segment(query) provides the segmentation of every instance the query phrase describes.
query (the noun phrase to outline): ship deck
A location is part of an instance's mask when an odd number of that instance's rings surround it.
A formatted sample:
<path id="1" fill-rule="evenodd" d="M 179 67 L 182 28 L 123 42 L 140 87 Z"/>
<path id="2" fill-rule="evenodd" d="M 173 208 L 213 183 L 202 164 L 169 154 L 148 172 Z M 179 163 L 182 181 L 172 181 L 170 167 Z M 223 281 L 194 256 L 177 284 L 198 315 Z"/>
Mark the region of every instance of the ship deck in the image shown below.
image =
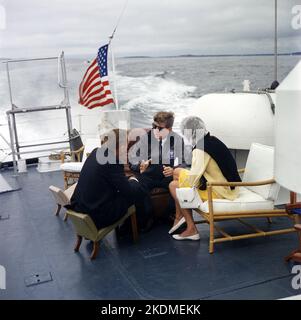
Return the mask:
<path id="1" fill-rule="evenodd" d="M 198 225 L 202 241 L 196 242 L 174 241 L 167 232 L 170 226 L 166 224 L 160 224 L 146 234 L 141 234 L 137 244 L 133 243 L 131 237 L 119 239 L 113 231 L 102 241 L 97 259 L 91 262 L 89 258 L 92 248 L 90 242 L 84 241 L 79 253 L 74 253 L 75 236 L 71 221 L 64 222 L 62 216 L 58 217 L 54 216 L 55 204 L 47 188 L 51 184 L 62 187 L 63 181 L 62 172 L 38 173 L 35 166 L 31 166 L 26 173 L 12 179 L 12 171 L 7 169 L 1 172 L 9 182 L 16 179 L 21 189 L 17 191 L 0 194 L 0 208 L 2 217 L 9 213 L 9 219 L 0 220 L 0 264 L 7 268 L 6 290 L 0 290 L 0 299 L 157 299 L 276 299 L 300 294 L 301 290 L 294 290 L 291 285 L 291 264 L 284 263 L 284 257 L 297 246 L 297 234 L 280 235 L 267 238 L 257 238 L 217 244 L 214 255 L 208 254 L 208 242 L 209 232 L 207 224 Z M 285 218 L 275 218 L 270 226 L 266 219 L 258 219 L 257 225 L 265 229 L 291 226 L 293 222 Z M 42 277 L 51 274 L 50 281 L 27 287 L 29 278 L 38 274 Z M 242 232 L 243 225 L 233 222 L 222 222 L 229 233 Z"/>

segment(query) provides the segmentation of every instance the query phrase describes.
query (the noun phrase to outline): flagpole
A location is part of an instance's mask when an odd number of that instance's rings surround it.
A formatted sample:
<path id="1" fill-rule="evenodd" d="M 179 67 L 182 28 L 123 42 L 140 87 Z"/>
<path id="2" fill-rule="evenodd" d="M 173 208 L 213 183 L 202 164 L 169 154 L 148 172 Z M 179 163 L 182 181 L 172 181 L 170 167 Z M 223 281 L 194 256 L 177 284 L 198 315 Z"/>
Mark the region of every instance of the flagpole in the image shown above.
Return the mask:
<path id="1" fill-rule="evenodd" d="M 115 59 L 113 50 L 112 45 L 112 41 L 114 37 L 116 31 L 123 16 L 127 6 L 129 0 L 126 0 L 124 4 L 123 8 L 118 19 L 115 27 L 113 31 L 111 36 L 109 38 L 109 48 L 111 45 L 110 51 L 111 51 L 112 69 L 113 74 L 114 90 L 115 105 L 117 110 L 119 110 L 119 106 L 117 92 L 116 78 Z"/>
<path id="2" fill-rule="evenodd" d="M 114 32 L 110 38 L 109 44 L 110 48 L 111 55 L 112 67 L 113 76 L 114 90 L 114 98 L 115 102 L 116 110 L 119 110 L 119 105 L 117 92 L 116 77 L 115 70 L 116 72 L 115 65 L 115 59 L 113 50 L 112 41 L 114 34 Z"/>
<path id="3" fill-rule="evenodd" d="M 278 25 L 277 27 L 278 21 L 278 16 L 277 18 L 278 12 L 278 7 L 277 0 L 275 0 L 275 19 L 274 42 L 274 80 L 277 80 L 278 76 L 278 47 L 277 41 L 278 35 Z"/>

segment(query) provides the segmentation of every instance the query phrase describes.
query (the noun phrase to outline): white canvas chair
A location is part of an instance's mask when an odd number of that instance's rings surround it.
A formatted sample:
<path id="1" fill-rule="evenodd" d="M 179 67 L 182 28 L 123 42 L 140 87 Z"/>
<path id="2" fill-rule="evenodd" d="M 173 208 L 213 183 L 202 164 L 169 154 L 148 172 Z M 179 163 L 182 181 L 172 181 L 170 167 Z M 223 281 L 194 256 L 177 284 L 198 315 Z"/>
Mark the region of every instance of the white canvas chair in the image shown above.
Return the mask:
<path id="1" fill-rule="evenodd" d="M 85 143 L 83 154 L 83 157 L 81 162 L 67 162 L 62 164 L 61 167 L 62 172 L 63 170 L 64 181 L 64 185 L 65 189 L 66 189 L 77 181 L 82 168 L 84 163 L 88 156 L 93 150 L 94 148 L 99 147 L 100 147 L 100 142 L 99 138 L 97 139 L 87 139 Z"/>
<path id="2" fill-rule="evenodd" d="M 210 231 L 209 248 L 210 253 L 214 253 L 214 244 L 222 242 L 250 238 L 295 232 L 295 228 L 290 228 L 271 231 L 264 231 L 240 219 L 243 218 L 267 218 L 283 216 L 292 217 L 283 209 L 276 209 L 274 203 L 277 198 L 280 187 L 274 180 L 274 148 L 269 146 L 254 143 L 251 147 L 245 169 L 240 171 L 244 172 L 242 182 L 221 182 L 207 183 L 208 201 L 202 203 L 199 208 L 194 210 L 204 218 L 204 221 L 200 221 L 195 223 L 201 223 L 205 222 L 209 224 Z M 251 233 L 240 235 L 232 236 L 216 225 L 216 222 L 231 219 L 236 219 L 246 226 L 251 229 Z M 233 201 L 222 199 L 212 199 L 212 186 L 234 186 L 239 187 L 239 197 Z M 223 237 L 215 238 L 214 229 L 220 233 Z"/>

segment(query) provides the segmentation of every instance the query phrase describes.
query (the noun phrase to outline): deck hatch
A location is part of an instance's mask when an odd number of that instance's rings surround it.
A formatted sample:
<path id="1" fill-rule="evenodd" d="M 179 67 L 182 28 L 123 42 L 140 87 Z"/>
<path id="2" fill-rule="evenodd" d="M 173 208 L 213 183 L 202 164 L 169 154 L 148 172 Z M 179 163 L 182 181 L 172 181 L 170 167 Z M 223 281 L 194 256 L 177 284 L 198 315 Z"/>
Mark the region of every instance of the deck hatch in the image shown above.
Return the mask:
<path id="1" fill-rule="evenodd" d="M 10 218 L 9 214 L 0 214 L 0 221 L 4 220 L 8 220 Z"/>
<path id="2" fill-rule="evenodd" d="M 50 272 L 44 272 L 42 273 L 36 273 L 30 276 L 25 278 L 24 281 L 25 281 L 25 285 L 28 287 L 41 284 L 44 283 L 52 281 L 52 276 Z"/>

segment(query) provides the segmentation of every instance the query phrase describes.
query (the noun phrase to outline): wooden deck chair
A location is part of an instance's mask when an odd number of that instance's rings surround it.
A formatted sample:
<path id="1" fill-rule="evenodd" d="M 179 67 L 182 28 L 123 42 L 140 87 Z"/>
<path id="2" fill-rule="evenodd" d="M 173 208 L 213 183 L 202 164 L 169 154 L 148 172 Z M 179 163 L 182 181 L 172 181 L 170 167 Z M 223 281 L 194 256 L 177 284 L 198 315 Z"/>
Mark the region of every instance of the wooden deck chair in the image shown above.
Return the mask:
<path id="1" fill-rule="evenodd" d="M 90 257 L 91 260 L 95 259 L 98 253 L 99 249 L 99 241 L 102 239 L 119 225 L 123 223 L 128 217 L 132 217 L 131 218 L 132 229 L 134 242 L 138 241 L 138 235 L 136 215 L 136 211 L 135 206 L 131 206 L 125 215 L 115 223 L 107 227 L 98 230 L 89 215 L 75 212 L 71 210 L 67 210 L 67 214 L 72 222 L 74 226 L 77 236 L 77 241 L 74 250 L 76 252 L 78 252 L 83 238 L 93 241 L 93 249 L 92 253 Z"/>
<path id="2" fill-rule="evenodd" d="M 63 190 L 59 188 L 52 185 L 49 188 L 50 191 L 57 205 L 56 212 L 55 210 L 55 215 L 58 216 L 60 212 L 61 208 L 70 203 L 70 200 L 76 187 L 77 183 L 75 183 L 67 189 L 63 191 Z M 65 213 L 64 220 L 65 221 L 66 221 L 68 217 Z"/>
<path id="3" fill-rule="evenodd" d="M 208 223 L 210 232 L 209 239 L 209 252 L 214 253 L 214 244 L 228 241 L 274 235 L 295 232 L 295 228 L 289 228 L 272 231 L 264 231 L 241 219 L 244 218 L 268 218 L 284 216 L 292 218 L 285 209 L 280 209 L 276 208 L 274 203 L 277 198 L 280 187 L 274 180 L 274 148 L 265 145 L 254 143 L 251 147 L 243 177 L 242 182 L 221 182 L 207 183 L 208 201 L 202 203 L 199 209 L 194 210 L 202 216 L 204 220 L 195 223 Z M 236 219 L 252 231 L 247 234 L 232 236 L 216 225 L 217 222 L 232 219 Z M 239 197 L 233 201 L 222 199 L 212 199 L 212 189 L 216 186 L 232 186 L 239 187 Z M 215 230 L 221 234 L 221 237 L 215 238 Z"/>
<path id="4" fill-rule="evenodd" d="M 62 162 L 61 169 L 63 172 L 64 182 L 64 186 L 66 190 L 70 185 L 71 185 L 75 183 L 78 179 L 82 168 L 84 163 L 88 156 L 93 150 L 95 148 L 100 146 L 100 140 L 99 138 L 97 139 L 87 139 L 85 143 L 84 150 L 80 150 L 78 151 L 83 152 L 83 157 L 81 162 L 77 161 L 73 162 L 64 162 L 63 158 L 62 157 Z M 80 155 L 77 155 L 76 160 L 80 159 Z"/>
<path id="5" fill-rule="evenodd" d="M 286 209 L 288 213 L 294 214 L 296 223 L 295 226 L 296 231 L 297 229 L 299 240 L 299 249 L 295 250 L 285 258 L 285 261 L 288 262 L 292 260 L 292 261 L 299 262 L 301 263 L 301 202 L 297 202 L 297 194 L 294 192 L 290 192 L 290 204 L 286 204 Z"/>
<path id="6" fill-rule="evenodd" d="M 296 223 L 295 228 L 298 233 L 299 239 L 299 248 L 291 253 L 290 255 L 285 258 L 285 259 L 287 262 L 292 260 L 293 261 L 301 263 L 301 224 L 297 224 Z"/>

